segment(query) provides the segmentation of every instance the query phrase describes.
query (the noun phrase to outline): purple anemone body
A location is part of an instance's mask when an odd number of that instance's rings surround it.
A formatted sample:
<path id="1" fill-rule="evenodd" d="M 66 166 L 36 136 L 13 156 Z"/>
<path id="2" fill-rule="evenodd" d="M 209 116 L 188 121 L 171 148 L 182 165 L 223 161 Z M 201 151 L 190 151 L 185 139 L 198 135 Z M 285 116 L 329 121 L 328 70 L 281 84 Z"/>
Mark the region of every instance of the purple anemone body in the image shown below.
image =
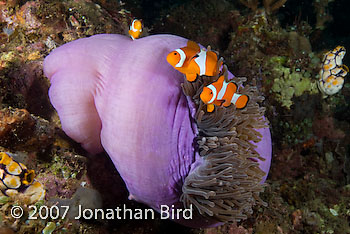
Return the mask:
<path id="1" fill-rule="evenodd" d="M 57 111 L 66 134 L 79 143 L 88 151 L 92 153 L 97 153 L 105 150 L 111 158 L 116 168 L 125 182 L 131 198 L 158 210 L 161 205 L 168 205 L 179 204 L 179 199 L 182 193 L 182 185 L 185 179 L 203 160 L 195 150 L 194 139 L 198 131 L 193 117 L 195 111 L 193 105 L 183 93 L 180 85 L 185 77 L 167 63 L 166 57 L 169 52 L 186 45 L 187 39 L 171 35 L 156 35 L 143 38 L 133 41 L 129 38 L 121 35 L 109 35 L 105 34 L 77 40 L 66 44 L 54 50 L 44 61 L 44 72 L 52 84 L 49 91 L 50 100 Z M 261 169 L 268 174 L 271 156 L 271 143 L 270 132 L 267 128 L 259 130 L 263 137 L 257 145 L 257 152 L 267 160 L 263 162 L 259 161 Z M 208 223 L 198 219 L 184 224 L 191 226 L 210 226 L 214 222 Z"/>

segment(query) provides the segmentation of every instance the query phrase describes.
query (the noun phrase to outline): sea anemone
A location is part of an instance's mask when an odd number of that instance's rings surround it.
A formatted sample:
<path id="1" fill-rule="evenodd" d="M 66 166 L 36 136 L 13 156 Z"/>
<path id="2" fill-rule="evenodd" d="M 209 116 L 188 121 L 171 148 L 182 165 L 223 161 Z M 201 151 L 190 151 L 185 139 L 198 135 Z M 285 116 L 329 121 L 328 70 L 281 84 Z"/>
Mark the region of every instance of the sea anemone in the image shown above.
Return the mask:
<path id="1" fill-rule="evenodd" d="M 129 38 L 119 35 L 98 35 L 71 42 L 54 50 L 44 61 L 44 72 L 51 82 L 49 93 L 50 99 L 57 111 L 66 134 L 81 144 L 88 152 L 97 153 L 104 149 L 111 158 L 116 168 L 125 182 L 131 199 L 141 202 L 159 211 L 162 204 L 176 208 L 182 207 L 193 208 L 194 216 L 192 220 L 180 219 L 174 220 L 185 225 L 195 227 L 207 227 L 226 222 L 235 222 L 246 218 L 252 211 L 252 206 L 258 203 L 266 205 L 258 196 L 263 189 L 263 184 L 269 169 L 271 153 L 271 142 L 270 133 L 263 116 L 265 109 L 258 104 L 264 99 L 258 94 L 255 86 L 242 86 L 243 78 L 236 78 L 224 69 L 224 73 L 241 87 L 240 93 L 248 95 L 250 100 L 246 108 L 239 110 L 232 105 L 228 108 L 218 107 L 211 113 L 206 113 L 203 105 L 199 100 L 199 94 L 204 85 L 214 81 L 218 77 L 201 77 L 192 83 L 185 81 L 183 75 L 171 67 L 166 60 L 167 54 L 175 49 L 185 46 L 188 39 L 170 35 L 154 35 L 133 41 Z"/>
<path id="2" fill-rule="evenodd" d="M 258 95 L 256 87 L 247 85 L 239 91 L 241 94 L 245 94 L 249 96 L 250 100 L 246 108 L 242 110 L 236 109 L 234 104 L 227 108 L 223 107 L 217 107 L 215 113 L 206 113 L 204 106 L 200 101 L 199 96 L 204 87 L 218 79 L 219 75 L 212 77 L 206 77 L 202 76 L 194 83 L 185 81 L 183 85 L 183 90 L 186 95 L 190 96 L 196 105 L 197 112 L 195 118 L 199 131 L 197 138 L 198 148 L 203 161 L 201 165 L 197 167 L 195 171 L 187 176 L 182 189 L 183 193 L 181 199 L 187 208 L 190 204 L 194 204 L 200 214 L 215 218 L 220 221 L 227 222 L 239 221 L 247 218 L 247 214 L 252 214 L 252 207 L 256 202 L 266 206 L 266 203 L 259 198 L 259 193 L 263 191 L 263 187 L 261 182 L 265 174 L 259 167 L 257 160 L 265 160 L 256 152 L 254 143 L 259 142 L 262 136 L 256 129 L 267 127 L 263 117 L 265 109 L 257 104 L 263 101 L 263 97 Z M 242 87 L 242 83 L 246 79 L 233 77 L 232 79 L 237 85 Z M 227 80 L 227 72 L 225 66 L 223 72 Z"/>

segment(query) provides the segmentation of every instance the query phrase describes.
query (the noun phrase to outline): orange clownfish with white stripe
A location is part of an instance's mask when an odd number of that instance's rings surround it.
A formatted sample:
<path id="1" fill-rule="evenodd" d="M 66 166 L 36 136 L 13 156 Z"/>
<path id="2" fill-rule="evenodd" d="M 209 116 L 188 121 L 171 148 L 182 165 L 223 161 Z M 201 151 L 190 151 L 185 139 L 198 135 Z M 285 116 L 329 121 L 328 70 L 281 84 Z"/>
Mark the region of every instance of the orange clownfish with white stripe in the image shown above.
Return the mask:
<path id="1" fill-rule="evenodd" d="M 191 82 L 196 81 L 197 75 L 201 76 L 203 75 L 210 76 L 215 76 L 219 74 L 219 68 L 222 64 L 222 61 L 218 63 L 218 55 L 214 52 L 210 50 L 200 49 L 199 45 L 192 41 L 188 41 L 187 46 L 176 50 L 168 54 L 167 59 L 168 63 L 174 67 L 177 70 L 184 74 L 185 74 L 187 80 Z"/>
<path id="2" fill-rule="evenodd" d="M 132 39 L 133 40 L 134 40 L 140 37 L 142 30 L 142 24 L 140 20 L 136 19 L 135 18 L 132 22 L 132 23 L 128 32 L 130 36 Z"/>
<path id="3" fill-rule="evenodd" d="M 200 95 L 201 100 L 207 105 L 207 111 L 211 113 L 214 109 L 214 105 L 227 107 L 231 105 L 231 103 L 235 105 L 237 109 L 245 108 L 249 100 L 249 96 L 242 94 L 236 94 L 237 89 L 237 85 L 232 82 L 226 82 L 223 74 L 218 80 L 203 88 L 203 90 Z"/>

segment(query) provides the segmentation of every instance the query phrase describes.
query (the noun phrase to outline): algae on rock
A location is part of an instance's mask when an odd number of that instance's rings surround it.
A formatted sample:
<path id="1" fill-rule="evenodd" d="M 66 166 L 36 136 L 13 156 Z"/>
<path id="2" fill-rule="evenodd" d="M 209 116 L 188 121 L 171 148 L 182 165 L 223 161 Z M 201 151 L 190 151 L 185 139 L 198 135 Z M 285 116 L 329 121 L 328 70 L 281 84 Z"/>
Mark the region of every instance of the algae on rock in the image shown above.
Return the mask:
<path id="1" fill-rule="evenodd" d="M 270 71 L 270 75 L 274 82 L 271 91 L 275 93 L 277 101 L 281 103 L 281 105 L 289 109 L 293 104 L 292 98 L 300 96 L 305 92 L 309 92 L 310 94 L 314 94 L 318 93 L 316 81 L 310 78 L 310 72 L 304 71 L 284 66 L 287 60 L 287 57 L 275 56 L 268 61 L 269 65 L 274 65 Z"/>

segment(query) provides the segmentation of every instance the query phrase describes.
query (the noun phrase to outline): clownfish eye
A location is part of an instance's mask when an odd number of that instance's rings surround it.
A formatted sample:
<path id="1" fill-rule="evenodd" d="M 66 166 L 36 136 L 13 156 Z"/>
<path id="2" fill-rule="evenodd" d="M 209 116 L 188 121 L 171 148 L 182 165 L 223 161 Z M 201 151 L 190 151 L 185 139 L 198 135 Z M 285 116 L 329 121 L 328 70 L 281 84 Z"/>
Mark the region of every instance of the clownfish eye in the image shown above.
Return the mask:
<path id="1" fill-rule="evenodd" d="M 210 93 L 211 94 L 213 94 L 212 90 Z"/>
<path id="2" fill-rule="evenodd" d="M 177 52 L 174 52 L 174 55 L 177 55 Z"/>

